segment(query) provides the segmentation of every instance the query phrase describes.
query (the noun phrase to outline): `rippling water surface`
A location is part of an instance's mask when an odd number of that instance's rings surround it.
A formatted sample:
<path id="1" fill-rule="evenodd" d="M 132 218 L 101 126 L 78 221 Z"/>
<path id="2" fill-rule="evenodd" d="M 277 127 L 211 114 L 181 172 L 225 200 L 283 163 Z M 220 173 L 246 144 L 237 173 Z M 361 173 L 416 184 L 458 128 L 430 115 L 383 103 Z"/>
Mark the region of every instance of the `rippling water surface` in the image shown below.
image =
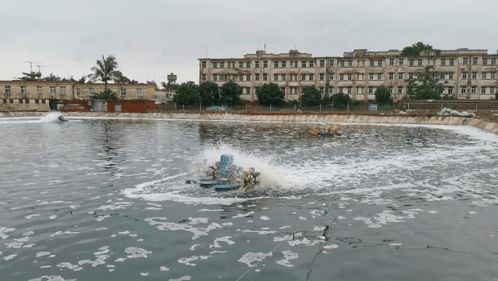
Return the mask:
<path id="1" fill-rule="evenodd" d="M 344 137 L 317 139 L 308 136 L 308 125 L 109 120 L 72 120 L 66 123 L 57 123 L 2 119 L 0 125 L 0 280 L 296 280 L 498 280 L 498 138 L 469 127 L 370 126 L 355 125 L 344 126 Z M 219 193 L 184 182 L 201 177 L 201 169 L 217 160 L 220 153 L 233 153 L 237 165 L 254 168 L 262 173 L 260 187 L 248 194 L 237 192 Z"/>

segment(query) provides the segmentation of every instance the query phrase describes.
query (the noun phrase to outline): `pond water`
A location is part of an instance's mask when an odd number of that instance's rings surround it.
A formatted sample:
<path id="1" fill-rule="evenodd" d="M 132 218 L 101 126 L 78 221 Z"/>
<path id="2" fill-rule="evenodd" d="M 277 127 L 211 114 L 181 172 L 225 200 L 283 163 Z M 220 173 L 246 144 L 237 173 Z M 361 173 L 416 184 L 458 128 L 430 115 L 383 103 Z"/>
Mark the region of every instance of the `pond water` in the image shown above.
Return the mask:
<path id="1" fill-rule="evenodd" d="M 498 280 L 498 138 L 470 127 L 343 125 L 344 136 L 334 138 L 311 138 L 306 124 L 162 121 L 142 120 L 100 120 L 82 119 L 61 123 L 46 118 L 42 120 L 0 119 L 0 280 L 52 281 L 85 280 Z M 202 170 L 216 161 L 222 153 L 232 153 L 237 165 L 254 168 L 262 173 L 259 186 L 249 194 L 238 191 L 219 193 L 185 181 L 202 177 Z"/>

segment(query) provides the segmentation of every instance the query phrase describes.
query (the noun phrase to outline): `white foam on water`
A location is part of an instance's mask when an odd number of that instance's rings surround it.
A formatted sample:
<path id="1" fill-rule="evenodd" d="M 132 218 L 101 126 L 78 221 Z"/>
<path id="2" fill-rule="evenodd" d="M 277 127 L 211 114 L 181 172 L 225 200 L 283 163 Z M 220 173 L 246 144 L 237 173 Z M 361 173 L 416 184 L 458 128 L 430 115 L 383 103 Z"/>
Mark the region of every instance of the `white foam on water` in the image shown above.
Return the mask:
<path id="1" fill-rule="evenodd" d="M 149 253 L 150 255 L 152 252 L 153 251 L 149 251 L 142 248 L 134 247 L 127 247 L 125 250 L 126 255 L 127 253 L 127 258 L 131 259 L 136 258 L 147 258 Z"/>
<path id="2" fill-rule="evenodd" d="M 75 281 L 78 279 L 66 279 L 59 275 L 48 275 L 50 276 L 45 275 L 37 278 L 30 279 L 27 281 Z"/>
<path id="3" fill-rule="evenodd" d="M 276 263 L 285 267 L 295 267 L 289 262 L 294 259 L 298 259 L 299 258 L 298 253 L 293 252 L 288 250 L 284 250 L 286 251 L 282 251 L 282 253 L 284 256 L 284 258 L 280 260 L 277 260 Z"/>
<path id="4" fill-rule="evenodd" d="M 166 218 L 160 217 L 155 217 L 153 218 L 147 218 L 144 220 L 151 225 L 156 227 L 157 229 L 165 231 L 166 230 L 180 231 L 191 232 L 193 235 L 192 240 L 196 240 L 201 236 L 206 236 L 212 230 L 222 228 L 223 226 L 217 223 L 209 223 L 208 218 L 193 218 L 189 217 L 188 222 L 181 223 L 173 222 L 168 222 Z"/>
<path id="5" fill-rule="evenodd" d="M 3 227 L 4 226 L 0 227 L 0 238 L 2 239 L 6 239 L 10 236 L 8 235 L 7 234 L 7 233 L 15 231 L 15 228 L 11 228 Z"/>
<path id="6" fill-rule="evenodd" d="M 169 279 L 169 281 L 187 281 L 191 280 L 191 276 L 187 275 L 185 276 L 181 276 L 183 277 Z"/>
<path id="7" fill-rule="evenodd" d="M 232 236 L 226 236 L 222 237 L 219 237 L 214 240 L 213 244 L 208 247 L 211 248 L 222 248 L 222 245 L 221 247 L 220 242 L 223 242 L 227 244 L 228 245 L 234 245 L 235 243 L 235 242 L 231 240 Z"/>
<path id="8" fill-rule="evenodd" d="M 245 264 L 249 267 L 256 267 L 259 262 L 264 261 L 267 257 L 271 257 L 272 256 L 272 252 L 271 251 L 267 253 L 259 252 L 247 252 L 237 261 Z"/>

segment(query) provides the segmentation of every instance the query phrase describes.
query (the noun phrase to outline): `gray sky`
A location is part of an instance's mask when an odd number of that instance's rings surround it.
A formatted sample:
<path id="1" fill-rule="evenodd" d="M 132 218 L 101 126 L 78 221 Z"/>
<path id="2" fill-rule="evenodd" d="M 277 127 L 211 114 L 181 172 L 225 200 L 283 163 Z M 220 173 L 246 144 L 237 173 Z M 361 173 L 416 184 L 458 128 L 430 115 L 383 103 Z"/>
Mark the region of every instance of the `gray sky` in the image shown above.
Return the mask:
<path id="1" fill-rule="evenodd" d="M 495 53 L 498 47 L 498 0 L 303 0 L 299 1 L 289 0 L 140 0 L 0 0 L 0 81 L 21 76 L 21 72 L 30 70 L 26 60 L 31 60 L 47 66 L 41 70 L 45 76 L 51 72 L 58 76 L 78 78 L 89 73 L 97 58 L 103 55 L 116 55 L 121 71 L 130 78 L 143 82 L 147 80 L 165 81 L 168 73 L 175 72 L 180 82 L 191 80 L 198 82 L 198 57 L 240 57 L 266 45 L 268 52 L 281 53 L 293 48 L 319 56 L 336 56 L 356 48 L 366 48 L 373 50 L 400 49 L 417 41 L 422 41 L 441 49 L 453 49 L 462 47 L 488 49 L 490 53 Z"/>

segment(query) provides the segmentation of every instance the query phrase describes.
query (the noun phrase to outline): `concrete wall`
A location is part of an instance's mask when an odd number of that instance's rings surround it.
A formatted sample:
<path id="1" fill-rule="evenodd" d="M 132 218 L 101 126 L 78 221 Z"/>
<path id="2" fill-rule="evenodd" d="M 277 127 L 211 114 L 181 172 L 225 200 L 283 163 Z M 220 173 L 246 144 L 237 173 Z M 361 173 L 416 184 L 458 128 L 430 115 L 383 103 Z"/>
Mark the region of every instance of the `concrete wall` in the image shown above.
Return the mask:
<path id="1" fill-rule="evenodd" d="M 197 120 L 220 121 L 264 122 L 283 122 L 306 123 L 340 123 L 363 124 L 411 124 L 434 125 L 466 125 L 475 127 L 487 132 L 498 135 L 498 123 L 487 122 L 477 119 L 461 117 L 422 117 L 400 116 L 379 116 L 357 115 L 341 115 L 319 114 L 270 115 L 252 115 L 213 113 L 209 114 L 189 113 L 118 113 L 93 112 L 69 112 L 64 114 L 68 117 L 103 118 L 130 118 L 128 119 L 139 118 L 157 119 L 168 120 Z M 0 117 L 44 116 L 47 113 L 23 112 L 0 112 Z"/>

